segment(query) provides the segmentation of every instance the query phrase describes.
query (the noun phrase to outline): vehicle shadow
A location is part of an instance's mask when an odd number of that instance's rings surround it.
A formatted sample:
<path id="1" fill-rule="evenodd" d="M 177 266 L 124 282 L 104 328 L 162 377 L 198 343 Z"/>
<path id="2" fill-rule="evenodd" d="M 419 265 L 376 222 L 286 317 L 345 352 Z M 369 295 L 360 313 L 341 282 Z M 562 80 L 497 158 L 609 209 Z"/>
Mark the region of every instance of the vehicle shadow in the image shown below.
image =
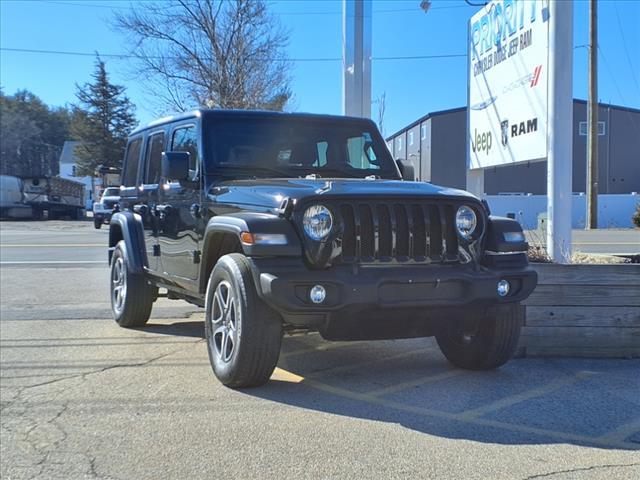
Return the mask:
<path id="1" fill-rule="evenodd" d="M 640 362 L 627 360 L 533 359 L 515 359 L 496 371 L 474 372 L 455 369 L 443 358 L 432 340 L 422 339 L 424 348 L 415 340 L 388 342 L 360 342 L 352 347 L 345 345 L 332 349 L 329 342 L 316 341 L 306 353 L 300 351 L 300 342 L 285 338 L 279 367 L 284 375 L 275 374 L 265 387 L 243 390 L 245 394 L 300 408 L 347 417 L 397 424 L 421 433 L 454 439 L 509 445 L 565 443 L 609 449 L 640 450 L 640 401 L 636 395 L 640 384 Z"/>
<path id="2" fill-rule="evenodd" d="M 198 338 L 205 338 L 204 327 L 204 321 L 184 321 L 182 322 L 175 322 L 170 324 L 150 323 L 147 324 L 143 327 L 131 329 L 147 333 L 152 333 L 173 336 L 178 336 Z"/>

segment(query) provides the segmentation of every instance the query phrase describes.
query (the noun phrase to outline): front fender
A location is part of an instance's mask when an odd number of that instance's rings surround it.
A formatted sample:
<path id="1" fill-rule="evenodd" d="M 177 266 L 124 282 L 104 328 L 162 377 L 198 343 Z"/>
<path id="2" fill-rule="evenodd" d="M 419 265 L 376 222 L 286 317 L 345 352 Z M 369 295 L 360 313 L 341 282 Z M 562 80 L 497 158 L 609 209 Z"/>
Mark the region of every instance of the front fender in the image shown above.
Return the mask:
<path id="1" fill-rule="evenodd" d="M 272 214 L 253 212 L 243 212 L 234 214 L 215 216 L 207 224 L 204 237 L 204 251 L 207 251 L 208 244 L 217 233 L 229 233 L 235 235 L 240 241 L 240 234 L 245 231 L 254 234 L 277 234 L 284 235 L 285 242 L 281 244 L 256 244 L 250 245 L 240 242 L 245 256 L 284 256 L 289 257 L 302 255 L 302 247 L 299 237 L 290 221 L 284 218 Z"/>
<path id="2" fill-rule="evenodd" d="M 124 241 L 126 246 L 128 263 L 127 267 L 134 273 L 144 273 L 144 267 L 148 266 L 148 262 L 144 237 L 144 229 L 141 217 L 138 215 L 128 211 L 114 213 L 111 218 L 109 236 L 109 251 L 108 258 L 110 263 L 114 248 L 120 240 Z"/>

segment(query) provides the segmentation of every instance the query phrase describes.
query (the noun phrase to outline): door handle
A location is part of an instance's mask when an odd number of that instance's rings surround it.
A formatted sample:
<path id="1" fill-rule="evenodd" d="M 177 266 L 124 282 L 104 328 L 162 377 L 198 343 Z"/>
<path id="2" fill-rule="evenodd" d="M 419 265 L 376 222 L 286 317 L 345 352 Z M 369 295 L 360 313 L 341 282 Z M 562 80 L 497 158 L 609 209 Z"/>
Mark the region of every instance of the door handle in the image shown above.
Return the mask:
<path id="1" fill-rule="evenodd" d="M 155 210 L 160 214 L 168 214 L 172 210 L 172 206 L 171 205 L 161 204 L 160 205 L 156 205 Z"/>
<path id="2" fill-rule="evenodd" d="M 143 204 L 137 204 L 133 206 L 134 213 L 136 213 L 144 217 L 149 213 L 149 208 L 147 205 Z"/>
<path id="3" fill-rule="evenodd" d="M 155 212 L 157 217 L 161 220 L 162 220 L 166 219 L 168 215 L 170 215 L 173 208 L 171 205 L 165 204 L 160 204 L 155 206 Z"/>

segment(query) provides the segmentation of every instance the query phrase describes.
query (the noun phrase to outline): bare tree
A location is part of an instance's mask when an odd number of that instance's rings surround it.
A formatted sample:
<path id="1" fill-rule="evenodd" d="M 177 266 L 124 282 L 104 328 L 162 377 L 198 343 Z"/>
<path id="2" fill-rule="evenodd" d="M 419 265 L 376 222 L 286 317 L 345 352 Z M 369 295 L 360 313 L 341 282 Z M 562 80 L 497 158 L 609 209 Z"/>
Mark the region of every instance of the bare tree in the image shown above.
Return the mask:
<path id="1" fill-rule="evenodd" d="M 378 107 L 378 118 L 377 122 L 379 130 L 383 136 L 385 136 L 384 119 L 386 111 L 386 92 L 383 92 L 382 95 L 377 98 L 373 103 L 377 103 Z"/>
<path id="2" fill-rule="evenodd" d="M 131 53 L 137 61 L 134 67 L 150 93 L 167 107 L 181 111 L 198 106 L 213 108 L 259 109 L 282 110 L 291 96 L 289 72 L 291 68 L 284 51 L 288 43 L 289 34 L 269 12 L 264 0 L 177 0 L 169 2 L 140 2 L 124 13 L 116 13 L 115 27 L 125 33 L 130 41 Z"/>

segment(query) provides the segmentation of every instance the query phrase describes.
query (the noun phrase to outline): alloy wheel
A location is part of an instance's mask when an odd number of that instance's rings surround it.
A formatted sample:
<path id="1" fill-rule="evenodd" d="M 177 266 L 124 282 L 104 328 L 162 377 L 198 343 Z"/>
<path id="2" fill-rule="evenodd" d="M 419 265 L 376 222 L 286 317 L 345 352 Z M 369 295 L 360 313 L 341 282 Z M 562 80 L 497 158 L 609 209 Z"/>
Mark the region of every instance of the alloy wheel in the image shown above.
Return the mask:
<path id="1" fill-rule="evenodd" d="M 230 362 L 233 356 L 238 339 L 238 335 L 237 331 L 239 316 L 233 291 L 231 284 L 226 281 L 221 281 L 217 286 L 214 294 L 212 311 L 210 321 L 213 334 L 213 340 L 216 356 L 221 360 L 226 363 Z"/>

